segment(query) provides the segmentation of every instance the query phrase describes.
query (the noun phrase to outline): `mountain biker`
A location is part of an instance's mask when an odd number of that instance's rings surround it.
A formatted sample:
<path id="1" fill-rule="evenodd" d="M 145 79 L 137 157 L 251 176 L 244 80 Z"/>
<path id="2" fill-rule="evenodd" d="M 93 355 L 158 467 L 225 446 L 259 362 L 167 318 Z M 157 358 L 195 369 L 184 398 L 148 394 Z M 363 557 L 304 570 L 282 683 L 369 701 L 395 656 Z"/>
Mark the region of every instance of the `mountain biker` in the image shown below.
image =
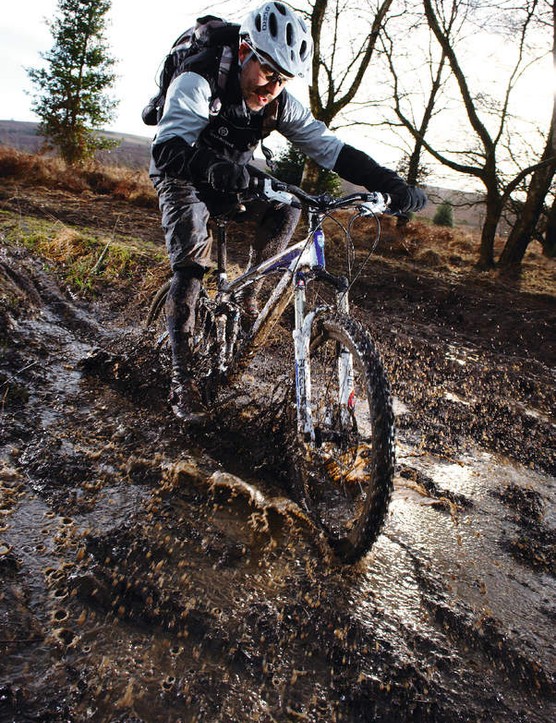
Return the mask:
<path id="1" fill-rule="evenodd" d="M 254 150 L 264 134 L 265 118 L 272 114 L 276 130 L 316 163 L 339 174 L 344 180 L 390 195 L 392 211 L 419 211 L 426 203 L 425 192 L 409 186 L 394 172 L 381 166 L 366 154 L 343 142 L 285 89 L 293 77 L 308 78 L 312 58 L 312 41 L 309 30 L 300 16 L 282 2 L 269 2 L 250 11 L 240 25 L 225 89 L 219 100 L 219 108 L 215 111 L 213 101 L 218 82 L 219 54 L 215 48 L 207 48 L 190 58 L 175 76 L 167 90 L 163 113 L 153 142 L 150 174 L 158 194 L 162 222 L 173 275 L 166 303 L 166 311 L 172 355 L 172 374 L 170 401 L 174 413 L 184 421 L 195 422 L 203 413 L 200 396 L 189 369 L 196 303 L 204 273 L 210 262 L 211 236 L 207 227 L 210 215 L 222 213 L 237 203 L 237 193 L 248 188 L 249 176 L 246 166 L 252 159 Z M 286 205 L 267 205 L 259 216 L 255 244 L 257 262 L 286 247 L 295 229 L 301 212 Z M 256 315 L 256 287 L 244 303 L 248 313 Z"/>

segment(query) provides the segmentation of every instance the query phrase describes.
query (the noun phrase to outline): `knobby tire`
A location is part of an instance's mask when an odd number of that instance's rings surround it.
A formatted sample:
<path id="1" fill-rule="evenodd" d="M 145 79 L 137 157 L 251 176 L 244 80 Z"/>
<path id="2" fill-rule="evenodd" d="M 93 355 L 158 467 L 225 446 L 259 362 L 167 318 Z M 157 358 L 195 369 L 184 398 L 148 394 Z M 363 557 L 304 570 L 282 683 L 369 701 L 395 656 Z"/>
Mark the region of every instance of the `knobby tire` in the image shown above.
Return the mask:
<path id="1" fill-rule="evenodd" d="M 201 289 L 197 305 L 191 367 L 195 378 L 200 384 L 203 397 L 208 406 L 214 402 L 221 380 L 215 371 L 218 349 L 216 339 L 216 328 L 214 304 L 204 289 Z M 159 289 L 153 298 L 146 318 L 146 327 L 155 330 L 158 348 L 167 348 L 168 342 L 167 324 L 165 306 L 171 280 L 167 280 Z"/>
<path id="2" fill-rule="evenodd" d="M 327 311 L 317 315 L 313 323 L 310 348 L 311 388 L 311 414 L 315 432 L 315 442 L 305 440 L 298 432 L 294 444 L 293 475 L 311 517 L 324 534 L 340 562 L 352 563 L 368 551 L 376 540 L 386 517 L 393 487 L 394 459 L 394 420 L 389 385 L 379 356 L 369 333 L 360 323 L 340 313 Z M 338 402 L 338 355 L 342 347 L 350 352 L 353 360 L 355 393 L 348 420 L 342 418 Z"/>
<path id="3" fill-rule="evenodd" d="M 171 280 L 168 280 L 159 288 L 152 300 L 146 320 L 146 327 L 152 327 L 160 317 L 165 305 L 168 292 L 171 284 Z M 165 323 L 165 316 L 163 313 L 162 316 L 161 323 Z"/>

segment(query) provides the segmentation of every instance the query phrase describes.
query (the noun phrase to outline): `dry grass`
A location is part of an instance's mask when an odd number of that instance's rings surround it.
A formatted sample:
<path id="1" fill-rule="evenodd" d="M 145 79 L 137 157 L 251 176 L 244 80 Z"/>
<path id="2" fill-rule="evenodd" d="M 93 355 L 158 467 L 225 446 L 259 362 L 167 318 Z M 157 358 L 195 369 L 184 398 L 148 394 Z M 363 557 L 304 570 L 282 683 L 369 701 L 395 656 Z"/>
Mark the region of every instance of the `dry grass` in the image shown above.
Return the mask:
<path id="1" fill-rule="evenodd" d="M 156 195 L 146 171 L 135 171 L 122 167 L 108 166 L 93 162 L 83 167 L 68 167 L 60 158 L 27 153 L 5 146 L 0 146 L 0 176 L 16 180 L 21 184 L 27 186 L 42 186 L 61 189 L 76 193 L 88 191 L 101 195 L 109 195 L 117 199 L 127 201 L 133 205 L 150 208 L 157 208 Z"/>
<path id="2" fill-rule="evenodd" d="M 448 276 L 473 276 L 475 280 L 487 283 L 501 283 L 529 293 L 554 294 L 556 290 L 556 266 L 553 260 L 543 255 L 541 244 L 535 241 L 530 244 L 521 267 L 511 276 L 496 269 L 486 272 L 477 272 L 477 264 L 479 256 L 480 232 L 466 229 L 441 227 L 415 220 L 402 227 L 398 227 L 396 218 L 384 216 L 381 220 L 381 238 L 374 255 L 397 262 L 406 261 L 417 269 L 421 268 Z M 368 218 L 356 222 L 353 235 L 358 250 L 370 249 L 375 237 L 376 223 Z M 339 259 L 344 252 L 343 235 L 335 224 L 327 223 L 325 227 L 329 251 Z M 505 238 L 497 237 L 495 244 L 495 257 L 499 256 L 505 243 Z M 345 225 L 348 220 L 347 213 L 341 218 Z"/>
<path id="3" fill-rule="evenodd" d="M 24 246 L 40 256 L 72 291 L 99 293 L 108 285 L 148 293 L 159 286 L 167 273 L 166 252 L 160 245 L 128 236 L 112 234 L 108 235 L 97 235 L 84 228 L 70 227 L 60 222 L 31 217 L 18 218 L 11 214 L 0 215 L 0 236 L 5 245 Z"/>
<path id="4" fill-rule="evenodd" d="M 41 243 L 38 247 L 39 252 L 45 254 L 52 260 L 61 263 L 70 263 L 76 259 L 84 255 L 87 249 L 84 237 L 77 230 L 64 226 L 45 242 Z"/>
<path id="5" fill-rule="evenodd" d="M 154 209 L 158 207 L 156 195 L 146 171 L 134 171 L 124 167 L 110 166 L 94 163 L 82 168 L 72 168 L 65 165 L 59 158 L 23 152 L 0 145 L 0 177 L 16 180 L 22 186 L 42 186 L 48 189 L 61 189 L 75 194 L 90 193 L 109 196 L 136 206 Z M 435 272 L 449 274 L 474 274 L 479 252 L 479 232 L 461 228 L 446 228 L 415 220 L 400 229 L 394 218 L 381 218 L 381 240 L 376 252 L 380 256 L 401 261 L 405 260 L 415 265 Z M 517 278 L 509 282 L 524 291 L 553 294 L 555 290 L 554 261 L 543 256 L 541 245 L 534 241 L 529 247 Z M 373 220 L 357 221 L 354 233 L 358 249 L 370 248 L 375 232 Z M 339 257 L 344 254 L 343 237 L 339 229 L 334 223 L 326 223 L 326 228 L 330 255 Z M 480 276 L 487 282 L 498 280 L 498 272 L 494 270 Z M 495 243 L 495 257 L 499 255 L 506 240 L 500 236 Z M 238 238 L 250 232 L 239 223 L 233 232 Z M 340 215 L 340 220 L 347 223 L 347 218 Z"/>

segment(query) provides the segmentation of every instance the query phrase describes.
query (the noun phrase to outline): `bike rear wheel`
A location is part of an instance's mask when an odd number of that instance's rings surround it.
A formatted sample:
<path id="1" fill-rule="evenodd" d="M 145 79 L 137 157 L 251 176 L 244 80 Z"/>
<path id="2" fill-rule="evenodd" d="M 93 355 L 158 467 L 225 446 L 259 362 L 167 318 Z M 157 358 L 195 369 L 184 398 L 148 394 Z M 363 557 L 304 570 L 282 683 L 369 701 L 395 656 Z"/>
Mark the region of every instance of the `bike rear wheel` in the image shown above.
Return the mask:
<path id="1" fill-rule="evenodd" d="M 298 432 L 297 437 L 294 469 L 306 506 L 314 521 L 323 532 L 339 560 L 347 563 L 355 561 L 370 549 L 378 536 L 386 516 L 393 486 L 394 460 L 394 422 L 389 387 L 382 364 L 369 333 L 361 324 L 342 314 L 327 311 L 317 315 L 314 321 L 309 352 L 311 400 L 308 411 L 314 431 L 314 439 L 306 439 Z M 307 405 L 307 399 L 301 398 L 298 403 Z M 345 373 L 346 359 L 351 372 Z"/>
<path id="2" fill-rule="evenodd" d="M 204 401 L 209 406 L 214 403 L 220 387 L 225 383 L 227 368 L 237 345 L 237 331 L 240 322 L 235 318 L 239 313 L 234 305 L 219 308 L 215 299 L 211 297 L 203 286 L 200 292 L 197 302 L 194 332 L 192 342 L 190 372 L 199 384 Z M 155 333 L 156 344 L 160 351 L 170 355 L 166 310 L 166 301 L 171 282 L 167 281 L 157 292 L 152 299 L 145 325 Z"/>
<path id="3" fill-rule="evenodd" d="M 153 297 L 149 309 L 145 323 L 146 327 L 155 331 L 157 338 L 157 345 L 161 346 L 167 339 L 168 334 L 166 321 L 165 306 L 168 293 L 171 284 L 171 280 L 167 280 L 158 290 Z"/>

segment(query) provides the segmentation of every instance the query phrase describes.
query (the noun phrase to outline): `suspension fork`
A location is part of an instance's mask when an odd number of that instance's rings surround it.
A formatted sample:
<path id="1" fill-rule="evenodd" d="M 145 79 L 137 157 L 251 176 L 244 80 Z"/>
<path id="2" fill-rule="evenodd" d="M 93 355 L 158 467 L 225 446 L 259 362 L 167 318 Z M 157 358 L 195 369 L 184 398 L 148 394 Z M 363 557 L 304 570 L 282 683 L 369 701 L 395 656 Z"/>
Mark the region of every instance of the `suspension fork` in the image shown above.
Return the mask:
<path id="1" fill-rule="evenodd" d="M 297 272 L 294 277 L 294 299 L 295 321 L 293 334 L 294 342 L 297 420 L 297 430 L 306 441 L 315 442 L 315 430 L 313 422 L 310 358 L 310 346 L 312 326 L 315 315 L 314 311 L 306 315 L 306 288 L 307 278 L 303 272 Z M 337 402 L 339 409 L 341 426 L 347 429 L 351 426 L 355 403 L 353 361 L 351 353 L 345 346 L 338 344 L 337 353 L 338 395 Z M 336 296 L 336 307 L 339 313 L 349 314 L 348 281 L 345 277 L 336 277 L 327 272 L 323 266 L 314 270 L 314 276 L 327 282 L 335 288 Z"/>
<path id="2" fill-rule="evenodd" d="M 295 326 L 294 335 L 297 413 L 298 430 L 306 440 L 315 441 L 315 430 L 313 425 L 310 359 L 310 344 L 312 327 L 315 313 L 313 312 L 305 316 L 306 278 L 302 273 L 297 273 L 295 280 Z M 341 428 L 348 429 L 352 427 L 356 400 L 354 380 L 353 357 L 348 348 L 338 343 L 337 351 L 338 396 L 336 401 L 339 409 Z M 334 286 L 336 293 L 336 310 L 345 315 L 349 314 L 348 281 L 345 277 L 337 277 L 330 274 L 323 268 L 319 268 L 315 274 L 316 278 L 321 278 Z"/>
<path id="3" fill-rule="evenodd" d="M 337 361 L 339 386 L 339 400 L 340 418 L 342 427 L 347 428 L 350 426 L 355 408 L 355 392 L 353 362 L 353 357 L 349 350 L 343 345 L 339 344 Z M 349 302 L 348 295 L 349 285 L 348 281 L 345 277 L 340 279 L 336 289 L 336 306 L 338 311 L 345 315 L 349 315 Z"/>
<path id="4" fill-rule="evenodd" d="M 297 429 L 305 441 L 315 441 L 315 435 L 311 410 L 311 379 L 309 359 L 309 349 L 312 324 L 315 312 L 305 315 L 306 301 L 306 278 L 304 272 L 296 272 L 294 279 L 294 304 L 295 320 L 293 333 L 295 366 L 295 379 L 297 422 Z"/>

